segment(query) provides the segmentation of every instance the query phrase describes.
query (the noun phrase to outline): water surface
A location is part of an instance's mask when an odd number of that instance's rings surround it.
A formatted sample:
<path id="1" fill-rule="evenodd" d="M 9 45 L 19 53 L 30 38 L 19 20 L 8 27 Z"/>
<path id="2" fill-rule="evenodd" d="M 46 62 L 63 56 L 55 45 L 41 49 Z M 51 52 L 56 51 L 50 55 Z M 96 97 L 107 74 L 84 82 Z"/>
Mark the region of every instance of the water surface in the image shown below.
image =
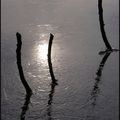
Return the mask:
<path id="1" fill-rule="evenodd" d="M 99 51 L 104 50 L 105 46 L 100 32 L 98 10 L 98 0 L 93 0 L 89 1 L 85 0 L 49 0 L 40 1 L 36 0 L 1 0 L 1 49 L 1 60 L 2 70 L 1 79 L 2 86 L 1 90 L 2 94 L 2 115 L 1 113 L 2 120 L 19 120 L 22 111 L 21 107 L 24 105 L 25 99 L 25 90 L 20 80 L 16 60 L 16 32 L 20 32 L 22 36 L 22 65 L 26 79 L 28 83 L 33 91 L 33 95 L 31 97 L 28 111 L 26 113 L 26 120 L 97 120 L 118 120 L 118 95 L 119 85 L 118 87 L 119 79 L 119 65 L 118 60 L 119 54 L 118 52 L 112 53 L 108 56 L 103 69 L 101 77 L 99 82 L 96 82 L 96 73 L 104 56 L 98 55 Z M 118 0 L 104 0 L 103 4 L 105 28 L 108 39 L 113 48 L 118 48 L 119 43 L 118 10 L 119 9 Z M 51 86 L 51 78 L 47 61 L 47 52 L 49 37 L 50 33 L 54 34 L 54 37 L 52 49 L 52 63 L 55 76 L 58 81 L 58 85 L 54 87 Z M 48 101 L 52 101 L 52 104 L 48 105 Z M 97 91 L 95 88 L 97 83 Z M 50 95 L 53 95 L 51 99 Z"/>

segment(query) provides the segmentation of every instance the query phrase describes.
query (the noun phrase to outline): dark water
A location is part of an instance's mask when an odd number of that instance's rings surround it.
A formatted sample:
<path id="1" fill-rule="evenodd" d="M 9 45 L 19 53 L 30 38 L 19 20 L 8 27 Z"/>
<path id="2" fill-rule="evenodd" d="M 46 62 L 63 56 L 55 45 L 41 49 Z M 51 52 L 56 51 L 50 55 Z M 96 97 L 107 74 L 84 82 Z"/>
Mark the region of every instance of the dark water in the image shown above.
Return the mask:
<path id="1" fill-rule="evenodd" d="M 98 54 L 100 50 L 105 50 L 105 46 L 100 31 L 98 9 L 98 0 L 92 0 L 91 1 L 85 0 L 48 0 L 30 0 L 23 1 L 25 0 L 16 1 L 18 0 L 2 0 L 1 3 L 1 52 L 1 64 L 2 68 L 1 75 L 1 86 L 2 98 L 1 109 L 2 111 L 1 116 L 2 120 L 19 120 L 25 101 L 26 93 L 19 77 L 19 74 L 16 62 L 16 46 L 17 42 L 16 37 L 16 32 L 20 32 L 22 35 L 22 65 L 25 77 L 33 92 L 28 105 L 29 109 L 26 111 L 25 118 L 27 120 L 118 120 L 119 106 L 118 100 L 119 90 L 119 64 L 118 60 L 119 54 L 117 51 L 110 54 L 100 56 Z M 119 44 L 118 9 L 119 9 L 118 0 L 103 0 L 103 11 L 105 26 L 105 30 L 109 41 L 113 48 L 118 48 Z M 54 86 L 51 85 L 51 79 L 47 59 L 47 52 L 49 37 L 49 33 L 53 33 L 54 37 L 52 49 L 52 63 L 55 77 L 58 81 L 58 85 Z M 101 70 L 100 63 L 102 62 L 104 66 L 101 72 L 101 76 L 95 74 L 99 70 Z"/>

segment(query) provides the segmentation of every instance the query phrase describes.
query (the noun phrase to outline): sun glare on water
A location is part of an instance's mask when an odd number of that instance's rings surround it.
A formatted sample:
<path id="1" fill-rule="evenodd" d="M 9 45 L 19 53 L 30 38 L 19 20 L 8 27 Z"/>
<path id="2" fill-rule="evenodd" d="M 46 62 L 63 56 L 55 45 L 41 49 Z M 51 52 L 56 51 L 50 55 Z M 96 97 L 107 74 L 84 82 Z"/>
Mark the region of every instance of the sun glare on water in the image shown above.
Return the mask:
<path id="1" fill-rule="evenodd" d="M 46 66 L 47 64 L 47 58 L 48 50 L 48 46 L 49 34 L 41 33 L 43 34 L 39 34 L 39 37 L 40 41 L 37 45 L 36 43 L 36 47 L 35 50 L 36 48 L 36 53 L 35 53 L 37 58 L 37 62 L 40 63 L 42 63 L 43 66 Z"/>
<path id="2" fill-rule="evenodd" d="M 47 60 L 48 47 L 48 44 L 46 43 L 42 44 L 39 44 L 38 47 L 38 57 L 43 60 L 45 60 L 43 61 Z"/>

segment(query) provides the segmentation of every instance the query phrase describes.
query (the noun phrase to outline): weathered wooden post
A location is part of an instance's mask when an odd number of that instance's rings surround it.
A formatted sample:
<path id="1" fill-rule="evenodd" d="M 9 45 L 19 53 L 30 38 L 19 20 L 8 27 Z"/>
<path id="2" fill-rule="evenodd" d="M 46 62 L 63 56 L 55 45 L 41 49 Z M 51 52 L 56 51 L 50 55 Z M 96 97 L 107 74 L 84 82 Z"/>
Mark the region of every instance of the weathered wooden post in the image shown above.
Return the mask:
<path id="1" fill-rule="evenodd" d="M 50 36 L 48 48 L 48 61 L 49 69 L 52 81 L 52 84 L 57 84 L 57 80 L 55 78 L 52 66 L 51 57 L 51 51 L 53 39 L 54 38 L 53 34 L 50 33 Z"/>
<path id="2" fill-rule="evenodd" d="M 32 91 L 27 82 L 25 79 L 22 67 L 21 62 L 21 49 L 22 43 L 21 38 L 21 34 L 17 32 L 16 34 L 17 40 L 17 47 L 16 52 L 17 64 L 20 77 L 22 83 L 25 88 L 26 92 L 25 102 L 22 108 L 22 111 L 20 117 L 21 120 L 25 120 L 25 116 L 27 109 L 28 111 L 28 106 L 30 102 L 30 98 L 32 94 Z"/>
<path id="3" fill-rule="evenodd" d="M 21 62 L 21 49 L 22 43 L 21 38 L 21 34 L 17 32 L 16 34 L 17 40 L 17 47 L 16 52 L 17 56 L 16 54 L 17 60 L 17 64 L 19 72 L 20 78 L 22 83 L 25 88 L 27 94 L 32 94 L 32 91 L 27 82 L 25 79 L 22 67 Z"/>
<path id="4" fill-rule="evenodd" d="M 102 4 L 102 0 L 98 0 L 98 6 L 99 16 L 100 28 L 103 40 L 107 49 L 112 51 L 112 48 L 109 42 L 108 41 L 105 31 L 104 26 L 105 26 L 103 18 L 103 11 Z"/>

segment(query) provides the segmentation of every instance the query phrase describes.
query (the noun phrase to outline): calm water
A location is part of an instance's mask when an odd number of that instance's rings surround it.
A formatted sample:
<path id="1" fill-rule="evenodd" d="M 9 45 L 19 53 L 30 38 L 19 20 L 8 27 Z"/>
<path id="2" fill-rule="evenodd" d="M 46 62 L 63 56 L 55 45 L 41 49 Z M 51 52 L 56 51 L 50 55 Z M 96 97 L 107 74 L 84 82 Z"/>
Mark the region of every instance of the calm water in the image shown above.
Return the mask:
<path id="1" fill-rule="evenodd" d="M 98 55 L 99 51 L 105 49 L 101 34 L 99 25 L 98 6 L 97 0 L 27 0 L 1 0 L 1 49 L 2 56 L 1 63 L 2 69 L 1 78 L 2 78 L 1 82 L 2 102 L 1 106 L 2 114 L 1 113 L 2 120 L 19 120 L 25 100 L 25 90 L 20 80 L 16 60 L 16 32 L 20 32 L 22 35 L 23 46 L 22 44 L 22 65 L 26 79 L 33 91 L 33 94 L 30 100 L 29 108 L 25 115 L 25 120 L 118 120 L 118 116 L 119 110 L 118 106 L 119 84 L 119 64 L 118 60 L 119 54 L 118 52 L 114 52 L 109 55 L 104 66 L 100 80 L 96 80 L 96 73 L 99 68 L 99 65 L 104 56 Z M 103 4 L 105 28 L 109 41 L 114 48 L 118 48 L 119 46 L 118 10 L 119 9 L 118 0 L 103 0 Z M 47 61 L 47 52 L 49 37 L 49 33 L 53 33 L 55 35 L 52 48 L 52 63 L 55 76 L 58 81 L 58 85 L 51 89 L 51 78 L 49 73 L 49 69 Z M 53 103 L 51 105 L 47 104 L 49 100 Z"/>

